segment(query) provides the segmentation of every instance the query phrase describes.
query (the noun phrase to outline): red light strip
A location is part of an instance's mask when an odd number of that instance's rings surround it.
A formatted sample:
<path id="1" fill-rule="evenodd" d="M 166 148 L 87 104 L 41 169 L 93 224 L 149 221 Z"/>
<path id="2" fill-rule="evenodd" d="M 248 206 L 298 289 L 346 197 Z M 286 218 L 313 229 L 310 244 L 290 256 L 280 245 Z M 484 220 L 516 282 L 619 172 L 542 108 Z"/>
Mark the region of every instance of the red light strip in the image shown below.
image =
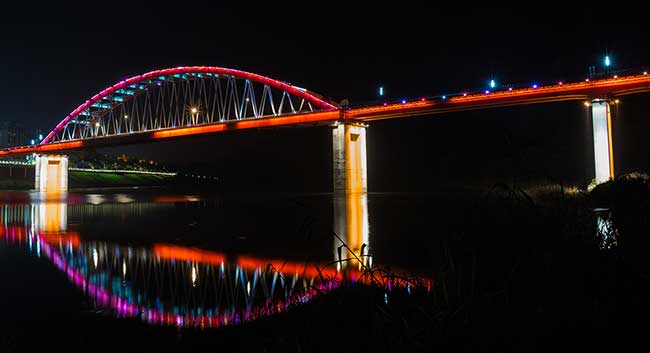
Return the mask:
<path id="1" fill-rule="evenodd" d="M 84 141 L 79 140 L 79 141 L 62 142 L 58 143 L 54 143 L 43 145 L 39 145 L 24 147 L 8 148 L 0 150 L 0 156 L 10 155 L 17 154 L 26 154 L 42 152 L 55 151 L 60 151 L 64 150 L 80 148 L 84 145 Z"/>
<path id="2" fill-rule="evenodd" d="M 555 85 L 494 92 L 454 97 L 450 97 L 445 101 L 416 101 L 358 108 L 352 109 L 345 112 L 345 118 L 348 119 L 365 121 L 383 118 L 396 118 L 421 114 L 451 111 L 463 109 L 477 109 L 489 106 L 494 107 L 558 101 L 587 99 L 591 96 L 619 92 L 624 93 L 628 91 L 636 93 L 650 90 L 650 75 L 636 75 L 630 76 L 604 79 L 586 82 L 566 83 Z"/>

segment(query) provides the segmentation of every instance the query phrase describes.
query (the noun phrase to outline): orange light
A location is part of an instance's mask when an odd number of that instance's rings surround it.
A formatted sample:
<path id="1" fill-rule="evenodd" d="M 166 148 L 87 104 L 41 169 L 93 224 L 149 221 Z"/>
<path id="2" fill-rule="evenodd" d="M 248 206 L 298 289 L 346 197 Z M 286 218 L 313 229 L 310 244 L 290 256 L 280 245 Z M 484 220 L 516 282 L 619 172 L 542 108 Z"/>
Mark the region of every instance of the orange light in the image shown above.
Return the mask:
<path id="1" fill-rule="evenodd" d="M 234 122 L 217 123 L 203 126 L 168 129 L 170 130 L 157 131 L 152 134 L 152 138 L 157 139 L 203 134 L 227 131 L 269 127 L 326 121 L 337 120 L 340 116 L 340 112 L 336 110 L 324 112 L 300 114 L 285 116 L 245 120 Z"/>
<path id="2" fill-rule="evenodd" d="M 163 244 L 154 244 L 153 249 L 154 256 L 157 256 L 165 259 L 191 261 L 201 263 L 214 264 L 218 265 L 225 261 L 225 257 L 223 254 L 199 249 Z"/>

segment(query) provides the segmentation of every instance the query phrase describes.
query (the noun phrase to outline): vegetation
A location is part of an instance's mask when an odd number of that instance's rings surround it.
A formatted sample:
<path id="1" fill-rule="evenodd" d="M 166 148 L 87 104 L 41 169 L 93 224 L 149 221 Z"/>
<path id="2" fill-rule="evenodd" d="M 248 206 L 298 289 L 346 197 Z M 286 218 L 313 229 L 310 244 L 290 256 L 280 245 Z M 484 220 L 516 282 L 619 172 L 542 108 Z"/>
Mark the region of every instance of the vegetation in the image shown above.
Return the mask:
<path id="1" fill-rule="evenodd" d="M 69 155 L 69 166 L 71 167 L 91 169 L 124 170 L 149 171 L 156 172 L 169 172 L 169 168 L 166 166 L 156 161 L 141 158 L 133 156 L 128 156 L 124 154 L 113 156 L 106 154 L 102 154 L 94 152 L 88 152 L 82 155 Z"/>
<path id="2" fill-rule="evenodd" d="M 69 171 L 69 188 L 92 187 L 106 187 L 139 186 L 150 186 L 166 184 L 172 182 L 175 178 L 172 176 L 154 175 L 150 174 L 124 173 L 102 173 L 79 171 Z"/>

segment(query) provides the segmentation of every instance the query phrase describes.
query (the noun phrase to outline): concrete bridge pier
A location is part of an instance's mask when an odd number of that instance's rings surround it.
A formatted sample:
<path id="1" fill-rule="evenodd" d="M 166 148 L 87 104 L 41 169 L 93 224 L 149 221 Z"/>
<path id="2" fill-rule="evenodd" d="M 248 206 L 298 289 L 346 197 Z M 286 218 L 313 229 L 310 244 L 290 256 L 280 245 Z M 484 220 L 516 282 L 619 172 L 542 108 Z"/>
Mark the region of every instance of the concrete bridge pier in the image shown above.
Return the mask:
<path id="1" fill-rule="evenodd" d="M 333 185 L 334 195 L 333 202 L 334 230 L 337 235 L 334 239 L 334 260 L 338 262 L 339 258 L 344 260 L 337 264 L 337 268 L 340 269 L 352 266 L 361 268 L 362 263 L 367 266 L 372 266 L 372 260 L 369 254 L 370 247 L 367 200 L 367 169 L 366 146 L 366 126 L 362 124 L 337 122 L 332 131 L 333 141 Z M 341 247 L 345 243 L 346 247 Z"/>
<path id="2" fill-rule="evenodd" d="M 596 183 L 600 184 L 614 178 L 614 165 L 613 152 L 612 129 L 610 106 L 606 99 L 597 98 L 592 100 L 591 106 L 593 129 L 594 150 L 595 164 L 595 175 Z"/>
<path id="3" fill-rule="evenodd" d="M 56 192 L 67 191 L 68 187 L 68 157 L 64 155 L 37 155 L 35 158 L 35 187 L 36 191 L 49 192 Z"/>
<path id="4" fill-rule="evenodd" d="M 355 123 L 343 123 L 337 122 L 333 129 L 333 189 L 335 194 L 363 193 L 367 193 L 367 169 L 366 146 L 366 125 Z"/>

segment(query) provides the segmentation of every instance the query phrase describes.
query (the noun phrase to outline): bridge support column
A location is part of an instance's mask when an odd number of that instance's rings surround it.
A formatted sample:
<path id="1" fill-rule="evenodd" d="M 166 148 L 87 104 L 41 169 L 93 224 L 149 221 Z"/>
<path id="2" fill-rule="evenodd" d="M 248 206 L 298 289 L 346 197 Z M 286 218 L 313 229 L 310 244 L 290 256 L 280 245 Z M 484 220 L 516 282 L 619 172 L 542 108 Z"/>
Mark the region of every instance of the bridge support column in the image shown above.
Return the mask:
<path id="1" fill-rule="evenodd" d="M 335 193 L 367 193 L 367 170 L 366 147 L 366 126 L 361 124 L 341 123 L 337 123 L 333 130 L 333 188 Z"/>
<path id="2" fill-rule="evenodd" d="M 334 241 L 334 261 L 343 260 L 336 265 L 340 269 L 350 266 L 361 267 L 362 263 L 367 266 L 371 265 L 372 261 L 369 255 L 369 234 L 367 196 L 367 170 L 366 147 L 366 126 L 359 124 L 337 123 L 332 132 L 333 140 L 333 181 L 334 197 L 333 201 L 334 229 L 336 233 Z"/>
<path id="3" fill-rule="evenodd" d="M 54 192 L 67 191 L 68 187 L 68 157 L 63 155 L 37 155 L 35 158 L 35 188 L 37 191 L 50 192 Z"/>
<path id="4" fill-rule="evenodd" d="M 594 151 L 595 163 L 595 175 L 596 183 L 602 183 L 614 178 L 614 163 L 613 154 L 612 127 L 610 109 L 609 103 L 604 99 L 594 99 L 591 104 L 593 128 Z"/>

